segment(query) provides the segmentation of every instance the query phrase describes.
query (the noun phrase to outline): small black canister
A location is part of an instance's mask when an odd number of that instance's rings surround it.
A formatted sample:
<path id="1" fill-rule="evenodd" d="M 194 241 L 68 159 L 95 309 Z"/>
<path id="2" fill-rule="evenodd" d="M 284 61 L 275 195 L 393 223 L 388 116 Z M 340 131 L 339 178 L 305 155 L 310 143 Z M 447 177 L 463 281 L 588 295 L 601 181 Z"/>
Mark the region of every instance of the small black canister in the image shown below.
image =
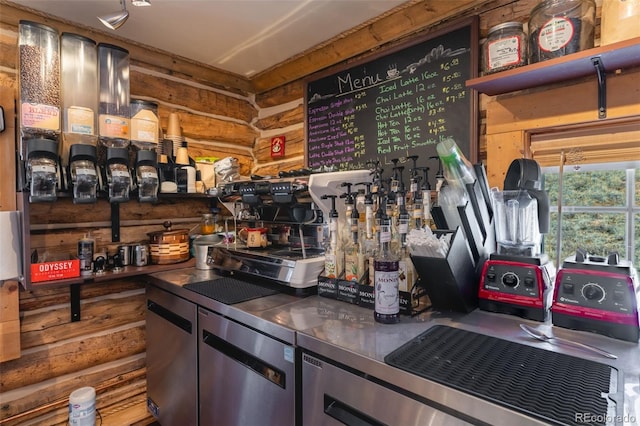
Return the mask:
<path id="1" fill-rule="evenodd" d="M 95 247 L 95 243 L 94 240 L 87 237 L 85 237 L 78 241 L 77 250 L 77 255 L 80 262 L 80 271 L 81 275 L 91 275 L 93 272 L 93 259 Z"/>

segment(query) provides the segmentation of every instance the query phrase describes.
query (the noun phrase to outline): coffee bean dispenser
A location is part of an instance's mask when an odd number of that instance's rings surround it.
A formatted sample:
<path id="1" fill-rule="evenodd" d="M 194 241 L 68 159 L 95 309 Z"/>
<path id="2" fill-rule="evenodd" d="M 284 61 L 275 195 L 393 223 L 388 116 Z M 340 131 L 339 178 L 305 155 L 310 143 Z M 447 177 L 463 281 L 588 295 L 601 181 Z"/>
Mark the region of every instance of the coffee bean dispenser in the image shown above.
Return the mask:
<path id="1" fill-rule="evenodd" d="M 57 142 L 60 131 L 60 74 L 59 39 L 57 31 L 45 25 L 28 21 L 19 21 L 19 46 L 20 122 L 21 136 L 25 139 L 47 138 Z"/>
<path id="2" fill-rule="evenodd" d="M 124 202 L 129 200 L 129 195 L 131 184 L 131 175 L 128 166 L 129 157 L 127 148 L 107 148 L 106 180 L 108 187 L 109 200 L 111 203 Z"/>
<path id="3" fill-rule="evenodd" d="M 70 161 L 69 174 L 73 191 L 73 202 L 77 204 L 95 203 L 98 184 L 98 176 L 96 168 L 96 158 L 97 156 L 96 147 L 92 145 L 75 144 L 70 146 L 69 163 Z"/>
<path id="4" fill-rule="evenodd" d="M 138 189 L 139 202 L 157 202 L 157 196 L 159 185 L 159 179 L 157 167 L 157 155 L 155 151 L 141 150 L 137 152 L 136 159 L 135 176 Z"/>
<path id="5" fill-rule="evenodd" d="M 29 202 L 48 201 L 55 201 L 57 198 L 57 189 L 60 182 L 60 173 L 58 151 L 58 146 L 57 142 L 47 139 L 30 139 L 26 141 L 27 148 L 26 177 L 27 185 L 30 190 Z"/>

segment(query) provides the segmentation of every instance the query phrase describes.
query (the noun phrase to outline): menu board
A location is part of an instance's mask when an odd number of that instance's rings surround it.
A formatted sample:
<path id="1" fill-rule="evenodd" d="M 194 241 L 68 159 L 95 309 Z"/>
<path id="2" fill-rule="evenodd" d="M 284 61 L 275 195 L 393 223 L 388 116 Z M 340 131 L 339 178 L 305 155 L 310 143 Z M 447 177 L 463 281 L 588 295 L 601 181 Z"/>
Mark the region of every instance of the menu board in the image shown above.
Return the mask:
<path id="1" fill-rule="evenodd" d="M 477 75 L 477 18 L 473 18 L 409 45 L 403 45 L 372 60 L 355 65 L 307 83 L 305 119 L 307 148 L 306 153 L 307 167 L 333 166 L 339 170 L 368 169 L 371 162 L 379 161 L 387 176 L 394 160 L 400 164 L 409 161 L 405 168 L 410 168 L 414 165 L 407 157 L 418 155 L 417 166 L 430 168 L 430 179 L 433 183 L 438 164 L 432 157 L 437 156 L 436 144 L 446 138 L 453 138 L 470 161 L 477 161 L 477 93 L 466 87 L 465 81 Z"/>

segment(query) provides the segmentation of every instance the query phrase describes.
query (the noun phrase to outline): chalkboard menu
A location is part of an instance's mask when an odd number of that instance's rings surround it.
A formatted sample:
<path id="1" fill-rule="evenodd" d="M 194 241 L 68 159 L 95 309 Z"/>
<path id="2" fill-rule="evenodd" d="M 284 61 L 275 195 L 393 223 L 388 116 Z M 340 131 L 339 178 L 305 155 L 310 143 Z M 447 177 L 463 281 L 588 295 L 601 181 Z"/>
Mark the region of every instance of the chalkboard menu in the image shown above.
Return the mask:
<path id="1" fill-rule="evenodd" d="M 430 167 L 430 182 L 439 164 L 429 157 L 437 156 L 436 144 L 446 138 L 453 138 L 470 161 L 477 161 L 477 94 L 465 85 L 466 80 L 477 76 L 477 17 L 457 24 L 427 38 L 383 53 L 375 59 L 355 65 L 307 83 L 305 120 L 307 143 L 306 158 L 308 167 L 333 166 L 339 170 L 367 169 L 371 161 L 379 161 L 385 171 L 391 169 L 392 159 L 401 163 L 408 162 L 407 157 L 418 155 L 418 167 Z M 413 163 L 404 166 L 411 168 Z"/>

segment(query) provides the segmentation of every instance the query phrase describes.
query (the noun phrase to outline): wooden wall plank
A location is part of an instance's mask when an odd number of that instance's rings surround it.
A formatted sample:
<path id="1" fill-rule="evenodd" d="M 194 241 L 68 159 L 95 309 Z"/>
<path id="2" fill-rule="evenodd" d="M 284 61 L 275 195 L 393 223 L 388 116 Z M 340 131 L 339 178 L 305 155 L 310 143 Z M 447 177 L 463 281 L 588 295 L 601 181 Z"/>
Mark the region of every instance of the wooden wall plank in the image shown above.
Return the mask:
<path id="1" fill-rule="evenodd" d="M 118 361 L 94 367 L 79 373 L 60 376 L 53 379 L 3 393 L 2 398 L 3 403 L 0 409 L 0 416 L 3 426 L 8 426 L 13 424 L 22 425 L 29 421 L 34 421 L 42 418 L 43 414 L 57 408 L 63 408 L 67 410 L 67 421 L 68 419 L 68 397 L 74 390 L 84 386 L 91 386 L 95 388 L 97 394 L 96 403 L 98 407 L 113 404 L 115 399 L 110 394 L 117 391 L 120 386 L 134 383 L 144 393 L 146 386 L 144 382 L 146 378 L 145 358 L 144 354 L 139 354 Z M 51 424 L 47 422 L 39 424 Z"/>
<path id="2" fill-rule="evenodd" d="M 1 393 L 85 369 L 96 365 L 103 364 L 140 353 L 145 353 L 145 340 L 144 325 L 137 325 L 133 324 L 128 328 L 113 330 L 113 332 L 101 335 L 89 336 L 83 339 L 66 340 L 53 345 L 44 345 L 22 354 L 19 359 L 8 361 L 3 364 L 3 374 L 0 389 Z"/>
<path id="3" fill-rule="evenodd" d="M 142 64 L 147 64 L 163 70 L 168 73 L 178 73 L 196 80 L 206 82 L 216 82 L 219 87 L 239 89 L 245 92 L 252 92 L 252 85 L 247 78 L 175 55 L 118 36 L 114 33 L 95 29 L 78 25 L 4 0 L 0 0 L 1 11 L 0 16 L 0 22 L 10 26 L 17 32 L 17 27 L 20 20 L 25 19 L 41 22 L 55 28 L 60 32 L 71 32 L 88 37 L 96 41 L 117 45 L 128 50 L 132 59 Z"/>

